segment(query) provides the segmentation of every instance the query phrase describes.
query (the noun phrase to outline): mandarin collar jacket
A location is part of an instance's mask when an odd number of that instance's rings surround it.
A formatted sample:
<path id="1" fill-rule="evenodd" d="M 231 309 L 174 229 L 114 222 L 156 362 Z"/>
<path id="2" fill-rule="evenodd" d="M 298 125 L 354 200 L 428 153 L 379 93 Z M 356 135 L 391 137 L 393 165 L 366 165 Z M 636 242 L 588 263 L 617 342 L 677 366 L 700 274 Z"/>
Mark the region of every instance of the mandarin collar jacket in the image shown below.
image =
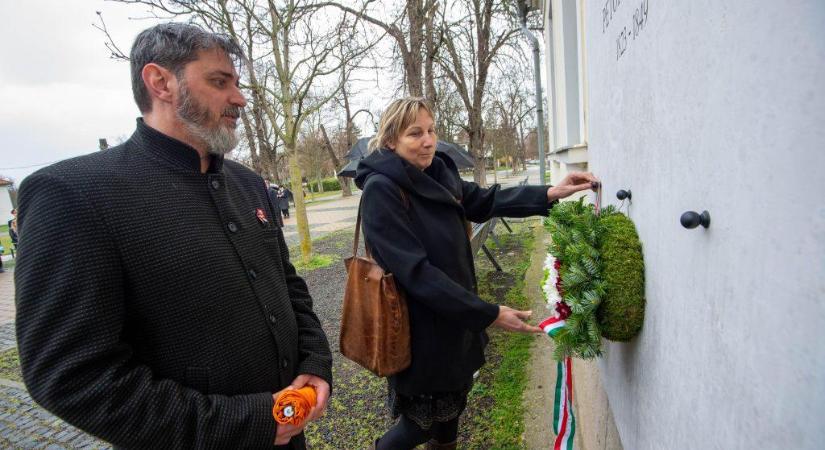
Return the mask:
<path id="1" fill-rule="evenodd" d="M 23 376 L 29 392 L 38 403 L 70 423 L 117 446 L 128 448 L 272 448 L 276 430 L 272 414 L 272 393 L 284 388 L 300 373 L 314 374 L 331 382 L 331 353 L 307 288 L 290 263 L 284 238 L 260 177 L 237 163 L 214 156 L 208 171 L 202 174 L 196 150 L 138 121 L 136 132 L 122 145 L 55 164 L 25 178 L 19 193 L 20 253 L 16 270 L 17 333 Z M 303 435 L 291 439 L 290 448 L 304 448 Z"/>

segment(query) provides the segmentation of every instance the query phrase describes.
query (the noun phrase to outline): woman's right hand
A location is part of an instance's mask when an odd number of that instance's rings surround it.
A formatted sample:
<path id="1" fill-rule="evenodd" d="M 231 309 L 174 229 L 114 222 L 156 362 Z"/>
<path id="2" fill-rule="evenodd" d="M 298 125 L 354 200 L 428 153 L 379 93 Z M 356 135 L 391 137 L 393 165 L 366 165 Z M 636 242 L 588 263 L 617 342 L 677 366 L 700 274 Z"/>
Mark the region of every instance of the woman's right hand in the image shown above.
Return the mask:
<path id="1" fill-rule="evenodd" d="M 565 198 L 577 192 L 584 190 L 591 189 L 595 191 L 600 182 L 592 173 L 586 172 L 571 172 L 560 182 L 556 185 L 549 188 L 547 192 L 548 202 L 551 202 Z"/>
<path id="2" fill-rule="evenodd" d="M 520 311 L 501 305 L 498 316 L 492 324 L 493 325 L 506 330 L 523 333 L 544 333 L 541 328 L 527 324 L 523 321 L 530 318 L 532 311 Z"/>

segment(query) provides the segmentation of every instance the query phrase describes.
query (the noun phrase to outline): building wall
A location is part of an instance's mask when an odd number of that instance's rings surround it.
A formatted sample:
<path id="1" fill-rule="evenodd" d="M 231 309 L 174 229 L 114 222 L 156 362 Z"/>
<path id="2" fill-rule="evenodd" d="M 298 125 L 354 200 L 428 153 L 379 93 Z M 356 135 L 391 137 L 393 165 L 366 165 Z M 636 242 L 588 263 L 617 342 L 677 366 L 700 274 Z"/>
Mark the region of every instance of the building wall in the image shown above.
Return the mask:
<path id="1" fill-rule="evenodd" d="M 9 186 L 0 186 L 0 224 L 6 224 L 8 220 L 12 217 L 10 213 L 13 208 L 13 206 L 9 192 Z"/>
<path id="2" fill-rule="evenodd" d="M 825 268 L 825 205 L 820 201 L 825 188 L 825 2 L 817 0 L 779 2 L 763 0 L 665 2 L 661 0 L 589 0 L 580 2 L 587 67 L 581 77 L 588 90 L 586 114 L 589 168 L 603 180 L 605 200 L 614 202 L 617 189 L 632 189 L 633 203 L 626 209 L 638 228 L 645 254 L 647 309 L 642 333 L 630 343 L 608 343 L 599 368 L 621 439 L 625 449 L 825 449 Z M 711 228 L 684 229 L 679 222 L 680 214 L 689 210 L 710 212 Z"/>

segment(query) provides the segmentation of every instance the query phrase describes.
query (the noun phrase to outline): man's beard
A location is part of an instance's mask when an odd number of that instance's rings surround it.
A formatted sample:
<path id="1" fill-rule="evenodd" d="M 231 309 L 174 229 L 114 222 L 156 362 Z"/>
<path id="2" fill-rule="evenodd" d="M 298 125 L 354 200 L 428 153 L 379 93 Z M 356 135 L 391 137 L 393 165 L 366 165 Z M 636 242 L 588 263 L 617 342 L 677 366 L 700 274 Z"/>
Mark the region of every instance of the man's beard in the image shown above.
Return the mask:
<path id="1" fill-rule="evenodd" d="M 210 111 L 198 102 L 189 92 L 185 81 L 181 80 L 180 87 L 180 103 L 177 108 L 177 113 L 191 134 L 205 144 L 208 153 L 216 155 L 223 155 L 235 148 L 239 141 L 235 129 L 224 126 L 220 123 L 221 119 L 219 116 L 217 125 L 210 126 Z M 237 118 L 240 114 L 240 108 L 233 106 L 229 106 L 222 112 L 222 116 L 229 116 Z"/>

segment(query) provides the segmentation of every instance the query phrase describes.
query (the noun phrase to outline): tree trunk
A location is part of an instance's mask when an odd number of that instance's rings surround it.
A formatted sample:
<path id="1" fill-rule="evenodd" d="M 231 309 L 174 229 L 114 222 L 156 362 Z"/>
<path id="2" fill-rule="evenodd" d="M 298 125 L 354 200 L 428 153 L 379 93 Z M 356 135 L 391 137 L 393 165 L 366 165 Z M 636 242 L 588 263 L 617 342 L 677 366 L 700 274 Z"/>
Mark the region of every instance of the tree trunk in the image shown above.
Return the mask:
<path id="1" fill-rule="evenodd" d="M 437 93 L 435 88 L 434 77 L 434 68 L 437 49 L 437 45 L 435 41 L 435 34 L 437 31 L 434 22 L 438 6 L 436 2 L 432 1 L 427 1 L 425 5 L 426 14 L 424 32 L 425 48 L 424 65 L 424 85 L 426 89 L 425 95 L 431 107 L 436 109 L 438 102 Z"/>
<path id="2" fill-rule="evenodd" d="M 424 95 L 422 75 L 422 46 L 424 42 L 425 10 L 420 0 L 407 0 L 406 10 L 409 21 L 408 33 L 410 41 L 408 54 L 404 56 L 404 64 L 408 91 L 411 96 L 420 97 Z"/>
<path id="3" fill-rule="evenodd" d="M 486 170 L 484 144 L 484 135 L 483 122 L 480 110 L 471 110 L 469 112 L 468 122 L 469 146 L 471 153 L 476 159 L 476 165 L 474 169 L 474 181 L 482 187 L 487 187 L 486 174 Z"/>
<path id="4" fill-rule="evenodd" d="M 256 141 L 254 133 L 254 126 L 250 120 L 245 110 L 241 109 L 241 117 L 245 135 L 249 148 L 251 160 L 253 167 L 253 171 L 260 176 L 266 178 L 265 175 L 260 155 L 257 149 Z"/>
<path id="5" fill-rule="evenodd" d="M 336 174 L 342 169 L 344 164 L 337 158 L 333 149 L 327 133 L 322 123 L 320 127 L 325 147 L 326 147 L 335 168 Z M 348 177 L 337 176 L 337 178 L 342 189 L 342 197 L 347 197 L 352 196 L 352 193 Z M 348 128 L 350 125 L 348 121 Z M 347 133 L 349 134 L 349 127 Z"/>
<path id="6" fill-rule="evenodd" d="M 302 183 L 302 176 L 298 156 L 293 143 L 292 148 L 286 147 L 289 155 L 289 164 L 291 184 L 295 207 L 295 214 L 298 234 L 300 241 L 301 259 L 304 264 L 308 264 L 311 259 L 312 247 L 306 211 L 306 207 Z"/>
<path id="7" fill-rule="evenodd" d="M 470 131 L 470 150 L 475 159 L 474 174 L 474 181 L 480 186 L 487 187 L 486 176 L 486 163 L 483 148 L 483 142 L 480 135 L 480 132 L 476 131 Z"/>

